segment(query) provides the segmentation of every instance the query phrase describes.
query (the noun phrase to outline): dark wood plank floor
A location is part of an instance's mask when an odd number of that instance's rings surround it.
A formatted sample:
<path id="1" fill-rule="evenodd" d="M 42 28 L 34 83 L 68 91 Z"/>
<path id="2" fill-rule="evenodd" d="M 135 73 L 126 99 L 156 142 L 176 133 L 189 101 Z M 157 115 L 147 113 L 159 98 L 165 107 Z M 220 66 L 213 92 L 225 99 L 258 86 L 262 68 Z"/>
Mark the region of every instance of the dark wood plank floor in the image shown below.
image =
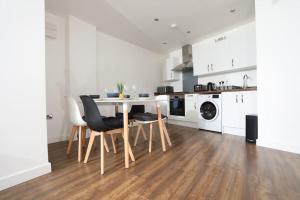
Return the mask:
<path id="1" fill-rule="evenodd" d="M 244 143 L 244 138 L 230 135 L 222 135 L 174 125 L 169 125 L 168 127 L 173 144 L 173 148 L 168 148 L 167 152 L 162 153 L 158 135 L 156 135 L 152 154 L 148 153 L 147 143 L 140 137 L 138 145 L 134 150 L 136 162 L 130 164 L 131 168 L 124 170 L 122 143 L 118 143 L 119 152 L 116 156 L 111 152 L 105 154 L 105 174 L 100 176 L 100 169 L 99 148 L 93 151 L 90 161 L 86 164 L 76 162 L 76 148 L 73 148 L 71 159 L 65 156 L 66 142 L 62 142 L 49 145 L 49 157 L 54 172 L 0 192 L 0 199 L 122 199 L 139 199 L 143 200 L 154 199 L 233 199 L 300 199 L 300 155 L 258 147 Z"/>

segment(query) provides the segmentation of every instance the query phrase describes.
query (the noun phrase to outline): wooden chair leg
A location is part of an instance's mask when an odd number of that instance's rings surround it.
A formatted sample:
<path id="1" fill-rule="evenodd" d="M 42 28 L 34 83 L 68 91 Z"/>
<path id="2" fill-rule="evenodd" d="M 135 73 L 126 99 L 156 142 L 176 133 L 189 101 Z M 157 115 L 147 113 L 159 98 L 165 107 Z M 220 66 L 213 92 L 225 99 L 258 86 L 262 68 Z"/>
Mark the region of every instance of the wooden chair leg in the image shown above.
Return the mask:
<path id="1" fill-rule="evenodd" d="M 73 126 L 72 129 L 71 133 L 69 137 L 69 140 L 66 154 L 69 155 L 70 153 L 74 138 L 75 135 L 78 127 L 77 126 Z"/>
<path id="2" fill-rule="evenodd" d="M 135 161 L 135 158 L 132 151 L 131 146 L 129 143 L 129 153 L 130 157 L 133 162 Z"/>
<path id="3" fill-rule="evenodd" d="M 101 157 L 101 174 L 104 174 L 104 134 L 102 131 L 100 137 L 101 137 L 100 140 L 100 147 L 101 151 L 100 149 Z"/>
<path id="4" fill-rule="evenodd" d="M 150 136 L 149 141 L 149 151 L 150 153 L 152 149 L 152 145 L 153 133 L 153 129 L 152 131 L 153 127 L 153 125 L 154 124 L 150 123 L 150 134 L 149 138 Z"/>
<path id="5" fill-rule="evenodd" d="M 142 133 L 145 141 L 147 141 L 148 140 L 145 132 L 142 126 Z"/>
<path id="6" fill-rule="evenodd" d="M 167 140 L 168 145 L 171 146 L 172 146 L 171 140 L 170 139 L 169 134 L 166 127 L 165 122 L 161 123 L 163 124 L 163 128 L 164 134 Z"/>
<path id="7" fill-rule="evenodd" d="M 143 125 L 141 125 L 141 129 L 142 133 L 143 134 L 146 141 L 147 141 L 146 133 L 144 129 Z"/>
<path id="8" fill-rule="evenodd" d="M 82 135 L 81 137 L 82 133 L 82 128 L 83 127 L 79 126 L 78 137 L 78 162 L 81 162 L 82 154 Z"/>
<path id="9" fill-rule="evenodd" d="M 95 139 L 93 143 L 94 149 L 97 149 L 97 146 L 96 141 Z"/>
<path id="10" fill-rule="evenodd" d="M 113 134 L 109 135 L 111 136 L 111 141 L 113 146 L 113 150 L 116 155 L 117 152 L 116 147 L 114 139 L 114 135 Z"/>
<path id="11" fill-rule="evenodd" d="M 109 152 L 109 148 L 105 137 L 105 133 L 103 137 L 104 137 L 104 146 L 107 152 Z"/>
<path id="12" fill-rule="evenodd" d="M 132 161 L 135 161 L 135 158 L 132 151 L 130 143 L 128 143 L 129 154 Z M 124 137 L 124 133 L 122 131 L 122 136 L 125 143 Z"/>
<path id="13" fill-rule="evenodd" d="M 135 147 L 137 144 L 138 138 L 141 130 L 141 126 L 143 125 L 139 124 L 138 127 L 137 133 L 135 138 L 134 145 Z"/>
<path id="14" fill-rule="evenodd" d="M 85 147 L 86 143 L 86 133 L 87 127 L 82 127 L 82 146 Z"/>
<path id="15" fill-rule="evenodd" d="M 158 122 L 160 136 L 162 148 L 162 149 L 165 153 L 166 149 L 165 138 L 163 131 L 163 128 L 161 114 L 160 106 L 161 105 L 157 104 L 157 108 Z"/>
<path id="16" fill-rule="evenodd" d="M 156 138 L 155 132 L 153 130 L 153 125 L 152 122 L 149 126 L 149 130 L 150 129 L 152 125 L 152 141 L 155 141 L 155 136 Z"/>
<path id="17" fill-rule="evenodd" d="M 93 131 L 91 131 L 90 138 L 88 146 L 85 157 L 84 162 L 85 163 L 87 163 L 91 150 L 94 142 L 95 136 L 95 132 Z"/>

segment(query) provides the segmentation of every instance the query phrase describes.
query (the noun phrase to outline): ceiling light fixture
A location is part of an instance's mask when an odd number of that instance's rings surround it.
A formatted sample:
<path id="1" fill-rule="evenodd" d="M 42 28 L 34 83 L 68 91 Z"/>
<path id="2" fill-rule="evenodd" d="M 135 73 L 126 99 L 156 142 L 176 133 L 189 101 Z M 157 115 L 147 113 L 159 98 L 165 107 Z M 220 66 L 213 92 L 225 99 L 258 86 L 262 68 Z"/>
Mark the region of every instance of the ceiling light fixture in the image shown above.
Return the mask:
<path id="1" fill-rule="evenodd" d="M 163 45 L 166 45 L 168 43 L 166 42 L 162 42 Z"/>
<path id="2" fill-rule="evenodd" d="M 176 25 L 178 24 L 174 23 L 169 26 L 172 28 L 176 28 L 178 26 Z"/>
<path id="3" fill-rule="evenodd" d="M 185 32 L 188 34 L 190 34 L 192 32 L 189 30 Z"/>
<path id="4" fill-rule="evenodd" d="M 159 18 L 155 18 L 154 21 L 158 22 L 159 20 Z"/>

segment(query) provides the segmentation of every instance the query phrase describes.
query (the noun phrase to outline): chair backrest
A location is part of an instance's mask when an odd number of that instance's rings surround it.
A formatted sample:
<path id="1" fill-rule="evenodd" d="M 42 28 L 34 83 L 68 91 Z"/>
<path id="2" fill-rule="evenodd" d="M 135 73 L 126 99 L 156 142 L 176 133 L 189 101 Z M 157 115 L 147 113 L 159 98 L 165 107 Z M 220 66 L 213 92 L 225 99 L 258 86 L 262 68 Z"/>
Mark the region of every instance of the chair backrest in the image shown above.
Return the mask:
<path id="1" fill-rule="evenodd" d="M 131 114 L 144 113 L 145 113 L 145 106 L 143 105 L 132 105 L 130 112 Z"/>
<path id="2" fill-rule="evenodd" d="M 86 122 L 83 121 L 78 105 L 74 98 L 70 97 L 69 96 L 67 100 L 68 102 L 69 118 L 70 120 L 73 125 L 82 126 L 86 125 Z"/>
<path id="3" fill-rule="evenodd" d="M 84 113 L 86 122 L 89 128 L 95 131 L 101 131 L 107 129 L 107 127 L 104 123 L 102 119 L 102 117 L 95 102 L 94 101 L 91 97 L 86 95 L 85 95 L 80 96 L 80 97 L 82 101 L 84 109 Z"/>

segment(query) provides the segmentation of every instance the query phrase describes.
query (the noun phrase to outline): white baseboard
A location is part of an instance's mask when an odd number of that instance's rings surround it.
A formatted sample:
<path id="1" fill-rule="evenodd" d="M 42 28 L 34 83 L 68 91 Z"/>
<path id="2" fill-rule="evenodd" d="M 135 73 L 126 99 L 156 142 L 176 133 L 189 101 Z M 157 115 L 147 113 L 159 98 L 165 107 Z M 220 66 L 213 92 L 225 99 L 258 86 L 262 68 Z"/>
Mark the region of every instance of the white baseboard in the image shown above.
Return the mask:
<path id="1" fill-rule="evenodd" d="M 224 133 L 234 135 L 241 136 L 245 137 L 246 133 L 245 135 L 245 129 L 237 128 L 235 128 L 224 126 L 222 128 L 222 133 Z"/>
<path id="2" fill-rule="evenodd" d="M 168 122 L 169 124 L 173 124 L 177 125 L 182 126 L 193 128 L 197 128 L 197 123 L 191 122 L 186 121 L 176 120 L 169 119 Z"/>
<path id="3" fill-rule="evenodd" d="M 59 142 L 68 140 L 68 136 L 61 136 L 63 137 L 49 138 L 48 139 L 48 144 Z"/>
<path id="4" fill-rule="evenodd" d="M 47 162 L 47 163 L 34 167 L 29 169 L 23 170 L 7 176 L 3 177 L 0 178 L 0 191 L 13 186 L 24 182 L 37 177 L 51 172 L 51 163 Z"/>
<path id="5" fill-rule="evenodd" d="M 276 141 L 272 141 L 268 140 L 269 141 L 263 141 L 258 137 L 256 145 L 259 146 L 273 149 L 277 150 L 284 151 L 292 153 L 300 154 L 300 150 L 299 145 L 290 145 L 292 144 L 286 145 Z"/>
<path id="6" fill-rule="evenodd" d="M 55 137 L 50 137 L 46 140 L 48 140 L 48 144 L 59 142 L 63 141 L 67 141 L 69 139 L 69 135 L 65 136 Z M 90 134 L 90 130 L 88 129 L 86 132 L 86 138 L 89 138 Z M 77 136 L 75 136 L 74 139 L 75 142 L 77 140 Z"/>

